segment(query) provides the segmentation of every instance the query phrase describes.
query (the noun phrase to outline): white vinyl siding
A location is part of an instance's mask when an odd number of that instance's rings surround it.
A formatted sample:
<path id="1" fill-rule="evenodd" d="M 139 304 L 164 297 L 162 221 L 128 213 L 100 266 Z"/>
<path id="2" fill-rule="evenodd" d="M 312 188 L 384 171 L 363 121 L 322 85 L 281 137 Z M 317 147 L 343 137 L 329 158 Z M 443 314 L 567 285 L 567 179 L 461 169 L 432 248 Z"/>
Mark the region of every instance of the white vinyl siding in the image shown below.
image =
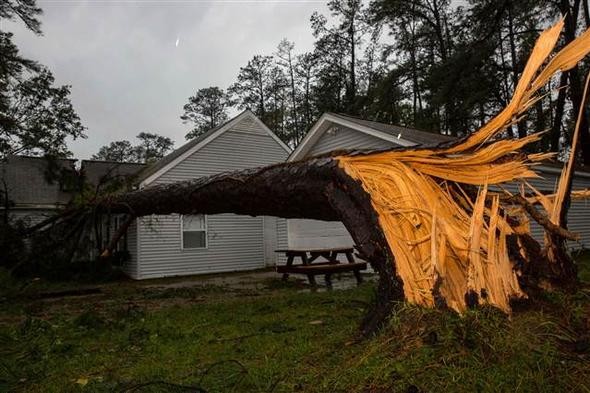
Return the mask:
<path id="1" fill-rule="evenodd" d="M 590 201 L 586 199 L 586 200 L 573 201 L 573 202 L 568 212 L 568 228 L 572 231 L 580 234 L 580 240 L 576 242 L 568 242 L 568 247 L 575 249 L 585 248 L 590 250 Z"/>
<path id="2" fill-rule="evenodd" d="M 223 134 L 158 178 L 152 184 L 168 183 L 217 174 L 223 172 L 263 166 L 285 162 L 287 154 L 270 135 L 258 135 L 253 133 L 237 132 L 232 130 Z"/>
<path id="3" fill-rule="evenodd" d="M 344 226 L 341 222 L 330 222 L 317 220 L 303 219 L 290 219 L 288 223 L 289 233 L 289 248 L 296 249 L 314 249 L 331 248 L 352 247 L 354 243 L 352 238 Z"/>
<path id="4" fill-rule="evenodd" d="M 228 214 L 217 215 L 207 215 L 207 248 L 182 249 L 181 217 L 177 215 L 153 216 L 140 219 L 139 244 L 140 261 L 138 278 L 142 279 L 169 276 L 236 271 L 265 268 L 264 226 L 263 218 Z M 153 181 L 153 185 L 193 179 L 229 171 L 265 166 L 285 162 L 288 152 L 254 120 L 247 117 Z M 277 240 L 282 235 L 277 234 Z"/>
<path id="5" fill-rule="evenodd" d="M 255 120 L 251 118 L 246 118 L 241 121 L 232 128 L 232 131 L 261 135 L 266 137 L 268 135 L 265 130 L 263 130 Z"/>
<path id="6" fill-rule="evenodd" d="M 140 235 L 142 245 L 141 252 L 141 279 L 168 276 L 223 272 L 255 269 L 264 267 L 263 231 L 262 218 L 228 214 L 208 215 L 208 247 L 204 249 L 181 249 L 180 222 L 180 215 L 153 216 L 141 218 Z"/>

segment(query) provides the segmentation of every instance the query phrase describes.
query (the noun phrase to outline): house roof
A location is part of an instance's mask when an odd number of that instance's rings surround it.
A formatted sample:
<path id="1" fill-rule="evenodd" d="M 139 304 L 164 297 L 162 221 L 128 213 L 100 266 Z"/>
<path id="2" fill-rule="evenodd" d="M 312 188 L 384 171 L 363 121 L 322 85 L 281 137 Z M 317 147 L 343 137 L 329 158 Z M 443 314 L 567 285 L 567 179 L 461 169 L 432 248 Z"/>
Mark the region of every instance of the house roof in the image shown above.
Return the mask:
<path id="1" fill-rule="evenodd" d="M 537 168 L 542 172 L 560 174 L 564 167 L 564 162 L 559 162 L 546 160 L 541 163 Z M 580 177 L 590 178 L 590 167 L 585 165 L 581 165 L 577 164 L 574 169 L 575 176 L 582 176 Z"/>
<path id="2" fill-rule="evenodd" d="M 421 145 L 431 145 L 455 140 L 455 137 L 429 132 L 419 130 L 411 128 L 365 120 L 344 114 L 330 113 L 333 116 L 348 120 L 356 123 L 365 126 L 384 132 L 396 137 L 401 134 L 401 138 L 414 142 Z M 560 173 L 564 164 L 560 162 L 549 161 L 545 161 L 538 167 L 541 172 Z M 575 171 L 576 175 L 584 177 L 590 177 L 590 167 L 577 164 Z"/>
<path id="3" fill-rule="evenodd" d="M 189 141 L 160 160 L 153 164 L 146 167 L 139 175 L 138 179 L 141 185 L 147 185 L 173 167 L 178 163 L 197 151 L 231 128 L 240 121 L 248 117 L 254 120 L 265 131 L 284 149 L 290 154 L 291 149 L 286 145 L 259 119 L 249 110 L 245 110 L 226 122 Z"/>
<path id="4" fill-rule="evenodd" d="M 130 163 L 109 161 L 93 160 L 82 160 L 81 165 L 81 170 L 85 177 L 87 183 L 95 187 L 102 184 L 105 184 L 107 180 L 124 177 L 125 178 L 130 179 L 139 173 L 147 165 L 139 163 Z"/>
<path id="5" fill-rule="evenodd" d="M 407 127 L 406 127 L 366 120 L 348 115 L 334 113 L 330 113 L 330 115 L 362 125 L 388 134 L 397 138 L 399 134 L 401 138 L 422 145 L 437 144 L 443 142 L 451 141 L 457 138 L 433 132 L 429 132 Z"/>
<path id="6" fill-rule="evenodd" d="M 67 204 L 70 200 L 71 196 L 60 182 L 59 176 L 64 170 L 76 174 L 75 164 L 76 160 L 63 158 L 53 159 L 42 157 L 18 156 L 9 156 L 6 161 L 0 163 L 0 177 L 6 184 L 8 191 L 8 199 L 15 203 L 16 207 L 27 207 L 36 208 Z"/>
<path id="7" fill-rule="evenodd" d="M 349 115 L 327 112 L 317 121 L 299 145 L 288 158 L 288 161 L 294 161 L 303 158 L 319 138 L 329 127 L 324 126 L 326 122 L 338 124 L 387 140 L 402 146 L 431 146 L 455 140 L 455 137 L 389 124 L 366 120 Z M 545 161 L 537 167 L 539 171 L 549 173 L 560 174 L 564 163 Z M 575 171 L 576 176 L 590 178 L 590 166 L 583 166 L 577 165 Z"/>
<path id="8" fill-rule="evenodd" d="M 448 136 L 395 125 L 377 122 L 358 118 L 353 116 L 342 114 L 327 112 L 321 116 L 290 156 L 288 161 L 292 161 L 303 158 L 324 133 L 328 130 L 330 124 L 337 124 L 390 142 L 396 145 L 408 147 L 421 145 L 425 146 L 438 144 L 444 142 L 452 141 L 455 138 Z"/>

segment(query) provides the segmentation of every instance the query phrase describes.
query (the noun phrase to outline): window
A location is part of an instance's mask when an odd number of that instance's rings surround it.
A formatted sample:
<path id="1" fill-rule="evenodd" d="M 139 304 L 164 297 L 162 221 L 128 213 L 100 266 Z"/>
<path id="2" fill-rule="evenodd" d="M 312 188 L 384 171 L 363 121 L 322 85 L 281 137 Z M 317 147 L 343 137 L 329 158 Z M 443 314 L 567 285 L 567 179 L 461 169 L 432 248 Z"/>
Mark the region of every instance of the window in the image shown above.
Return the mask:
<path id="1" fill-rule="evenodd" d="M 207 226 L 206 217 L 203 215 L 183 215 L 181 218 L 182 240 L 182 248 L 184 249 L 207 248 Z"/>

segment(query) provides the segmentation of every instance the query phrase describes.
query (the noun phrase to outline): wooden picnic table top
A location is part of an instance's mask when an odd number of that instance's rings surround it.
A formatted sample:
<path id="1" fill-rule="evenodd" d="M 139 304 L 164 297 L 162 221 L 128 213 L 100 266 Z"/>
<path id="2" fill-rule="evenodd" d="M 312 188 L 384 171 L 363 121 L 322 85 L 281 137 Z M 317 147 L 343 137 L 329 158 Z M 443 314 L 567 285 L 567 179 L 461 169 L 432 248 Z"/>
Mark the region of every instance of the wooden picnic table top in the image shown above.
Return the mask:
<path id="1" fill-rule="evenodd" d="M 337 248 L 314 249 L 279 249 L 275 250 L 275 252 L 280 253 L 318 253 L 337 252 L 339 253 L 354 252 L 354 247 L 339 247 Z"/>
<path id="2" fill-rule="evenodd" d="M 359 271 L 365 270 L 367 266 L 367 262 L 355 262 L 353 254 L 354 252 L 354 247 L 337 247 L 331 248 L 314 249 L 312 248 L 304 249 L 278 249 L 274 251 L 280 253 L 285 253 L 287 257 L 287 261 L 285 265 L 277 265 L 275 270 L 279 273 L 283 273 L 283 280 L 287 280 L 290 273 L 301 274 L 306 274 L 311 285 L 316 286 L 315 275 L 320 274 L 324 274 L 328 287 L 331 288 L 331 275 L 334 273 L 352 271 L 357 279 L 357 283 L 362 283 L 362 278 Z M 345 254 L 347 263 L 337 260 L 338 254 Z M 301 258 L 301 264 L 293 264 L 296 258 Z M 328 262 L 313 262 L 323 257 Z"/>

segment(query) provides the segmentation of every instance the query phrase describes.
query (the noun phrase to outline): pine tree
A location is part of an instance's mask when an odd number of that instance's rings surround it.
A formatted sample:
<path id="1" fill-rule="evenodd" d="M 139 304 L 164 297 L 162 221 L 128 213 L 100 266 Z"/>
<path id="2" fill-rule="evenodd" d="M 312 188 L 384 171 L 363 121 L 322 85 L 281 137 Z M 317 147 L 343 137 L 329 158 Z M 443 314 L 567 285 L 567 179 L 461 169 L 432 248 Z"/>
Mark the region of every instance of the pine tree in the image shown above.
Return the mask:
<path id="1" fill-rule="evenodd" d="M 188 103 L 183 106 L 184 113 L 181 117 L 184 123 L 191 123 L 193 127 L 191 131 L 184 136 L 188 139 L 192 139 L 212 129 L 226 121 L 228 117 L 227 112 L 228 107 L 232 105 L 228 94 L 222 89 L 216 86 L 197 90 L 195 94 L 188 99 Z"/>

